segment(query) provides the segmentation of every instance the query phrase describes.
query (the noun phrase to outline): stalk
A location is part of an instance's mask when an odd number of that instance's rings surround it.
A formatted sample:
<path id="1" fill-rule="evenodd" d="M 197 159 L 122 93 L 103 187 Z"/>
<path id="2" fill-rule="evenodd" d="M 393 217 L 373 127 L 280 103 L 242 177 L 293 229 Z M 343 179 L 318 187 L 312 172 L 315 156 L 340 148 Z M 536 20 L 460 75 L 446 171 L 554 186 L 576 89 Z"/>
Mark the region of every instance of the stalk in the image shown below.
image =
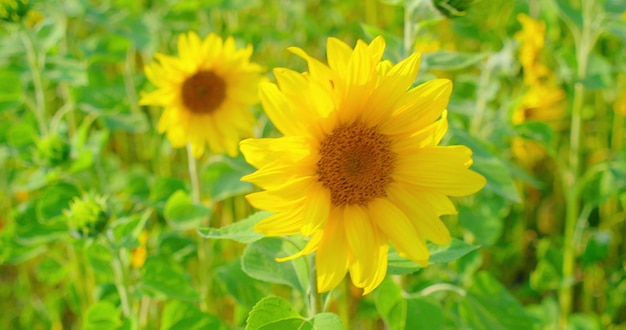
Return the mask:
<path id="1" fill-rule="evenodd" d="M 41 72 L 41 67 L 44 61 L 42 56 L 36 51 L 31 37 L 28 32 L 28 28 L 24 25 L 21 26 L 20 36 L 26 51 L 27 60 L 28 66 L 32 76 L 35 95 L 35 107 L 34 112 L 39 128 L 41 136 L 48 136 L 48 130 L 46 118 L 46 114 L 45 95 L 43 85 L 43 80 Z"/>
<path id="2" fill-rule="evenodd" d="M 562 269 L 563 277 L 563 283 L 558 292 L 560 308 L 560 328 L 564 330 L 567 326 L 568 317 L 572 310 L 573 290 L 573 283 L 576 253 L 576 244 L 575 240 L 577 224 L 580 212 L 579 194 L 577 182 L 580 175 L 580 167 L 582 127 L 582 112 L 584 104 L 584 98 L 585 88 L 582 82 L 587 77 L 587 69 L 590 52 L 595 40 L 591 10 L 594 5 L 594 0 L 582 0 L 582 9 L 583 24 L 580 30 L 572 28 L 577 42 L 576 47 L 577 69 L 577 81 L 575 85 L 570 128 L 570 146 L 568 156 L 568 167 L 564 173 L 565 209 L 564 248 Z M 575 34 L 580 31 L 580 35 Z"/>

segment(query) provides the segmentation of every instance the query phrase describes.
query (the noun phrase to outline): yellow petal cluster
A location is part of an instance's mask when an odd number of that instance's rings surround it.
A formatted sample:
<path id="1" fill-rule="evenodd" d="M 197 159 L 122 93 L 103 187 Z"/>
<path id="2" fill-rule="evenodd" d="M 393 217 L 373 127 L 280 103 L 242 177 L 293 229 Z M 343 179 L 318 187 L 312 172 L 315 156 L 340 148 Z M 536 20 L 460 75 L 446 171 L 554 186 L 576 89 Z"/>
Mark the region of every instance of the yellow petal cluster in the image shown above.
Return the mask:
<path id="1" fill-rule="evenodd" d="M 242 178 L 263 189 L 246 197 L 254 207 L 272 212 L 271 216 L 257 224 L 255 230 L 269 236 L 275 236 L 299 234 L 310 239 L 302 251 L 284 260 L 315 252 L 318 289 L 322 293 L 338 286 L 348 271 L 354 285 L 364 289 L 365 295 L 378 286 L 386 275 L 389 244 L 393 245 L 400 255 L 427 267 L 430 253 L 425 241 L 441 244 L 450 243 L 450 233 L 438 216 L 457 213 L 448 196 L 462 196 L 478 192 L 485 184 L 485 178 L 468 168 L 472 165 L 471 150 L 463 146 L 438 146 L 447 129 L 447 105 L 452 88 L 450 80 L 436 79 L 412 88 L 419 66 L 420 54 L 416 53 L 395 65 L 382 59 L 386 43 L 381 36 L 368 43 L 359 40 L 354 48 L 333 37 L 327 40 L 327 65 L 298 48 L 289 49 L 308 63 L 308 72 L 300 73 L 282 67 L 274 70 L 277 83 L 263 82 L 260 86 L 260 96 L 265 112 L 283 136 L 278 138 L 246 139 L 239 145 L 247 161 L 259 170 Z"/>
<path id="2" fill-rule="evenodd" d="M 154 55 L 156 60 L 145 67 L 146 77 L 156 86 L 156 90 L 142 95 L 140 104 L 163 107 L 164 111 L 158 123 L 158 132 L 165 133 L 173 147 L 183 147 L 190 143 L 194 155 L 200 158 L 207 146 L 213 153 L 225 153 L 234 157 L 238 152 L 238 142 L 243 138 L 252 136 L 255 119 L 248 107 L 258 103 L 257 83 L 261 80 L 262 67 L 250 62 L 252 47 L 237 49 L 234 39 L 230 36 L 224 40 L 213 33 L 201 40 L 193 31 L 180 36 L 178 40 L 178 57 L 161 54 Z"/>

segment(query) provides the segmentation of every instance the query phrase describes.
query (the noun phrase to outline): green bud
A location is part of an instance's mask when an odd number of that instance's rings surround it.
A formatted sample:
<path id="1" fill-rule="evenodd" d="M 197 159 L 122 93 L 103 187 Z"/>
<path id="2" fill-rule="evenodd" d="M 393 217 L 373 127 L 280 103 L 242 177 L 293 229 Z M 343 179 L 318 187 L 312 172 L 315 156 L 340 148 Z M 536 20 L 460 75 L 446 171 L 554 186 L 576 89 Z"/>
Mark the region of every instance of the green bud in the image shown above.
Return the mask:
<path id="1" fill-rule="evenodd" d="M 465 15 L 466 10 L 471 6 L 474 0 L 432 0 L 433 4 L 438 11 L 449 18 L 453 18 Z"/>
<path id="2" fill-rule="evenodd" d="M 81 198 L 75 197 L 73 201 L 70 204 L 70 209 L 65 211 L 65 212 L 72 235 L 78 238 L 82 238 L 95 237 L 104 230 L 109 218 L 105 198 L 100 196 L 94 196 L 87 194 Z"/>
<path id="3" fill-rule="evenodd" d="M 41 139 L 37 142 L 37 147 L 40 159 L 45 163 L 50 166 L 57 166 L 62 164 L 69 159 L 70 153 L 70 147 L 69 143 L 60 137 L 56 135 L 52 135 Z"/>

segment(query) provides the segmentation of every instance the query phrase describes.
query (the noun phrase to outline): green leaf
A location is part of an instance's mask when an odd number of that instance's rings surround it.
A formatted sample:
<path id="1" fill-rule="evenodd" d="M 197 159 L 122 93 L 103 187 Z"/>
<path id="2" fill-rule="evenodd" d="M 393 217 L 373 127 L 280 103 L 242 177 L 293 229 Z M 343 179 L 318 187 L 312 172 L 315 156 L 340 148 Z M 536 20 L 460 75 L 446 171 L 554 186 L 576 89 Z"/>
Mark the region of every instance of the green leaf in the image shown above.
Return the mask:
<path id="1" fill-rule="evenodd" d="M 312 325 L 313 329 L 318 330 L 343 330 L 344 328 L 340 318 L 336 314 L 332 313 L 324 312 L 326 313 L 320 313 L 316 315 L 309 321 Z"/>
<path id="2" fill-rule="evenodd" d="M 149 125 L 145 114 L 141 113 L 115 113 L 111 114 L 107 113 L 108 114 L 104 114 L 100 117 L 103 121 L 106 127 L 113 131 L 123 131 L 136 134 L 140 133 L 144 133 L 148 131 Z"/>
<path id="3" fill-rule="evenodd" d="M 415 298 L 407 299 L 407 312 L 406 329 L 422 330 L 438 330 L 444 328 L 444 314 L 441 305 L 429 297 L 417 297 Z"/>
<path id="4" fill-rule="evenodd" d="M 603 28 L 614 35 L 623 40 L 626 41 L 626 21 L 621 20 L 617 19 L 604 19 L 603 21 L 602 19 Z"/>
<path id="5" fill-rule="evenodd" d="M 225 286 L 227 292 L 240 304 L 244 306 L 253 306 L 269 293 L 267 283 L 259 281 L 248 276 L 241 268 L 241 259 L 238 258 L 226 265 L 216 269 L 216 273 L 218 281 Z"/>
<path id="6" fill-rule="evenodd" d="M 254 171 L 254 168 L 246 163 L 243 157 L 232 158 L 221 156 L 212 157 L 202 176 L 202 187 L 205 193 L 209 195 L 213 204 L 231 197 L 240 195 L 251 192 L 253 187 L 250 183 L 240 181 L 241 177 Z"/>
<path id="7" fill-rule="evenodd" d="M 13 70 L 5 69 L 0 70 L 0 110 L 9 108 L 22 100 L 23 94 L 20 76 L 19 77 L 19 73 Z"/>
<path id="8" fill-rule="evenodd" d="M 477 330 L 522 330 L 533 329 L 537 322 L 526 312 L 518 301 L 495 279 L 489 274 L 485 272 L 480 272 L 474 278 L 474 282 L 469 289 L 467 294 L 460 304 L 460 316 L 469 328 Z"/>
<path id="9" fill-rule="evenodd" d="M 251 277 L 260 280 L 272 283 L 284 284 L 292 287 L 303 293 L 308 292 L 309 276 L 309 269 L 305 258 L 301 257 L 296 259 L 284 262 L 277 262 L 275 258 L 280 257 L 284 257 L 298 253 L 301 249 L 285 239 L 275 238 L 264 238 L 248 245 L 243 252 L 242 263 L 242 270 Z"/>
<path id="10" fill-rule="evenodd" d="M 63 263 L 59 262 L 56 258 L 50 257 L 41 261 L 37 267 L 36 276 L 39 280 L 45 283 L 53 285 L 57 284 L 65 280 L 68 272 L 68 268 Z"/>
<path id="11" fill-rule="evenodd" d="M 206 329 L 225 330 L 229 328 L 215 316 L 202 312 L 196 307 L 188 303 L 174 300 L 169 302 L 168 302 L 162 312 L 160 329 L 165 330 L 197 330 Z"/>
<path id="12" fill-rule="evenodd" d="M 34 203 L 28 203 L 23 212 L 17 214 L 15 219 L 16 227 L 15 233 L 20 243 L 28 245 L 35 244 L 42 244 L 51 241 L 60 239 L 64 237 L 68 237 L 69 233 L 66 218 L 59 216 L 42 223 L 43 222 L 38 221 L 37 209 L 34 205 Z"/>
<path id="13" fill-rule="evenodd" d="M 174 228 L 178 230 L 186 230 L 196 228 L 199 226 L 203 219 L 208 217 L 212 214 L 212 209 L 199 205 L 194 205 L 192 202 L 191 197 L 186 194 L 183 190 L 178 190 L 167 200 L 164 211 L 164 215 L 169 224 Z"/>
<path id="14" fill-rule="evenodd" d="M 109 302 L 104 301 L 100 301 L 89 307 L 84 317 L 83 329 L 88 330 L 107 330 L 116 329 L 122 325 L 119 315 L 119 312 L 115 306 Z"/>
<path id="15" fill-rule="evenodd" d="M 519 135 L 524 138 L 535 141 L 541 144 L 551 155 L 555 155 L 554 147 L 552 144 L 554 134 L 553 130 L 551 126 L 544 122 L 536 121 L 527 121 L 515 127 Z"/>
<path id="16" fill-rule="evenodd" d="M 458 204 L 458 211 L 459 213 L 458 218 L 463 227 L 471 232 L 476 238 L 477 243 L 488 246 L 495 244 L 502 235 L 504 225 L 503 216 L 508 210 L 507 208 L 509 204 L 505 199 L 500 196 L 488 196 L 485 194 L 479 194 L 475 196 L 472 205 Z"/>
<path id="17" fill-rule="evenodd" d="M 376 290 L 375 301 L 376 308 L 387 326 L 392 330 L 399 329 L 405 329 L 407 313 L 407 301 L 402 296 L 401 288 L 389 277 L 387 277 Z"/>
<path id="18" fill-rule="evenodd" d="M 469 244 L 454 238 L 452 238 L 450 245 L 440 246 L 428 242 L 428 247 L 431 253 L 429 264 L 442 263 L 446 263 L 460 258 L 479 247 L 479 246 Z M 399 256 L 395 249 L 391 249 L 388 258 L 388 274 L 399 275 L 412 273 L 423 267 L 413 262 Z"/>
<path id="19" fill-rule="evenodd" d="M 112 262 L 112 259 L 110 250 L 103 246 L 101 242 L 93 242 L 95 243 L 90 243 L 85 247 L 84 247 L 86 254 L 87 261 L 92 270 L 101 278 L 106 279 L 113 279 L 114 275 L 113 270 L 111 266 Z M 85 241 L 81 240 L 75 243 L 77 250 L 81 249 L 85 243 Z"/>
<path id="20" fill-rule="evenodd" d="M 63 56 L 51 56 L 46 58 L 46 69 L 43 73 L 48 80 L 56 82 L 63 82 L 71 84 L 73 86 L 84 86 L 88 84 L 87 69 L 87 64 L 76 59 Z"/>
<path id="21" fill-rule="evenodd" d="M 422 65 L 425 70 L 457 70 L 465 68 L 478 63 L 486 57 L 486 54 L 478 53 L 460 53 L 448 51 L 439 51 L 435 52 L 422 54 Z"/>
<path id="22" fill-rule="evenodd" d="M 179 179 L 167 177 L 159 177 L 153 185 L 150 194 L 149 199 L 157 204 L 160 202 L 164 202 L 176 191 L 185 189 L 185 185 L 183 181 Z"/>
<path id="23" fill-rule="evenodd" d="M 113 228 L 113 232 L 116 244 L 120 248 L 132 248 L 137 246 L 138 241 L 136 240 L 153 212 L 149 209 L 142 214 L 136 214 L 129 217 L 118 218 L 114 223 L 111 224 L 111 228 Z"/>
<path id="24" fill-rule="evenodd" d="M 252 215 L 245 219 L 236 222 L 224 227 L 218 228 L 206 228 L 198 229 L 198 233 L 205 238 L 214 239 L 228 239 L 247 244 L 251 243 L 263 238 L 263 235 L 257 232 L 253 229 L 256 224 L 267 217 L 272 214 L 263 210 Z"/>
<path id="25" fill-rule="evenodd" d="M 265 330 L 274 329 L 299 329 L 299 326 L 306 322 L 294 309 L 288 301 L 278 297 L 266 297 L 257 303 L 250 312 L 246 321 L 246 330 L 257 330 L 261 329 Z M 297 327 L 292 327 L 295 325 L 300 325 Z"/>
<path id="26" fill-rule="evenodd" d="M 493 192 L 493 193 L 503 197 L 513 202 L 521 202 L 521 198 L 511 174 L 505 163 L 504 163 L 499 159 L 495 157 L 485 157 L 475 156 L 473 165 L 471 169 L 481 174 L 486 178 L 487 182 L 484 190 Z"/>
<path id="27" fill-rule="evenodd" d="M 143 282 L 141 284 L 141 291 L 152 297 L 165 299 L 170 298 L 191 301 L 195 301 L 199 299 L 199 295 L 195 289 L 190 283 L 190 279 L 181 266 L 171 260 L 160 255 L 155 256 L 151 256 L 147 258 L 144 265 L 141 270 Z"/>
<path id="28" fill-rule="evenodd" d="M 49 186 L 37 203 L 37 212 L 39 220 L 44 223 L 51 220 L 56 217 L 63 215 L 63 210 L 69 208 L 69 204 L 72 199 L 80 195 L 80 191 L 73 185 L 65 182 L 61 182 L 56 184 Z"/>

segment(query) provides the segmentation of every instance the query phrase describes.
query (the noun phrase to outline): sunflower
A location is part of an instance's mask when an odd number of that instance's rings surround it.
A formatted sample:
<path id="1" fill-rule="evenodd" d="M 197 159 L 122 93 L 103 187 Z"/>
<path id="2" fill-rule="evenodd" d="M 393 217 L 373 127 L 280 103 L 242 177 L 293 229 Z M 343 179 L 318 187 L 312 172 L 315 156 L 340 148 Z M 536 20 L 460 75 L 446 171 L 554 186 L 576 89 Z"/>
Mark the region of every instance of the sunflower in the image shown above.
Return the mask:
<path id="1" fill-rule="evenodd" d="M 212 33 L 202 41 L 197 34 L 191 32 L 180 35 L 178 42 L 178 58 L 162 54 L 155 54 L 156 59 L 145 68 L 146 77 L 157 87 L 155 91 L 143 94 L 139 104 L 146 105 L 160 106 L 165 108 L 158 124 L 159 133 L 164 132 L 174 147 L 182 147 L 190 143 L 194 156 L 201 157 L 207 144 L 211 152 L 220 153 L 224 152 L 234 157 L 238 152 L 238 143 L 242 137 L 251 137 L 255 119 L 249 110 L 250 106 L 258 102 L 257 86 L 261 76 L 262 68 L 258 65 L 250 62 L 252 47 L 237 50 L 234 39 L 229 37 L 224 41 L 218 36 Z"/>
<path id="2" fill-rule="evenodd" d="M 300 234 L 310 238 L 301 252 L 278 261 L 287 260 L 315 252 L 318 292 L 325 292 L 337 286 L 349 270 L 353 283 L 367 294 L 379 285 L 386 275 L 389 241 L 401 255 L 423 266 L 428 264 L 429 254 L 425 239 L 438 244 L 449 244 L 450 234 L 438 216 L 457 212 L 448 197 L 472 194 L 485 185 L 484 177 L 468 169 L 472 162 L 470 149 L 463 146 L 437 146 L 447 129 L 446 108 L 452 86 L 450 81 L 442 79 L 433 80 L 410 89 L 418 70 L 420 55 L 416 53 L 394 66 L 388 61 L 381 61 L 385 46 L 384 38 L 377 37 L 369 44 L 359 39 L 354 49 L 335 38 L 329 38 L 327 44 L 328 66 L 309 56 L 303 50 L 294 47 L 289 50 L 307 61 L 309 72 L 302 74 L 283 68 L 273 70 L 278 84 L 263 82 L 259 86 L 261 102 L 269 118 L 284 136 L 277 138 L 246 139 L 239 145 L 247 161 L 259 170 L 242 178 L 265 190 L 245 196 L 252 206 L 275 213 L 256 225 L 254 229 L 268 236 Z"/>

